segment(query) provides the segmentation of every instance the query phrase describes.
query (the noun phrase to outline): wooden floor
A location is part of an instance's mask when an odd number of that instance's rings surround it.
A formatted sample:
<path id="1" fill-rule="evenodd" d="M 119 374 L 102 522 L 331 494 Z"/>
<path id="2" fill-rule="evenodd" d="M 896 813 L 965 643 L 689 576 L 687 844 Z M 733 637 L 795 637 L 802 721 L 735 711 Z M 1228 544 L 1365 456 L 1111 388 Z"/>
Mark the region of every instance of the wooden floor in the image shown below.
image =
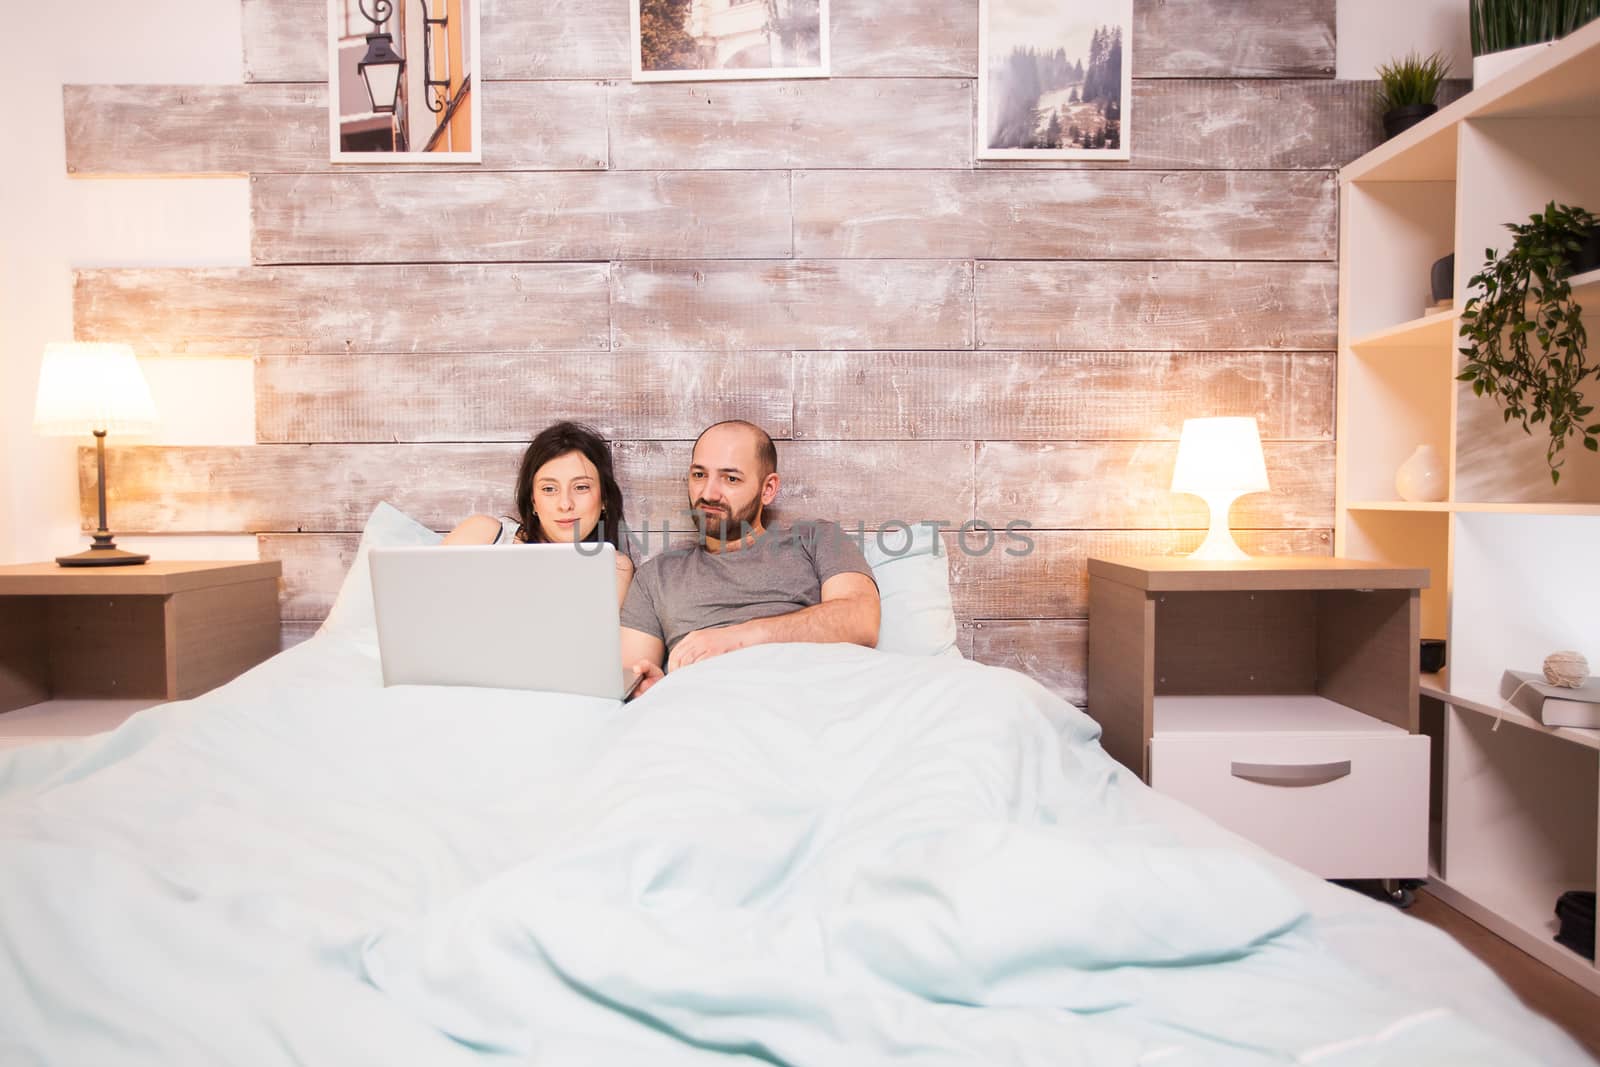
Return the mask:
<path id="1" fill-rule="evenodd" d="M 1600 998 L 1536 960 L 1500 937 L 1426 892 L 1419 889 L 1414 906 L 1406 913 L 1444 930 L 1498 974 L 1517 994 L 1529 1008 L 1550 1019 L 1563 1028 L 1595 1057 L 1600 1060 Z"/>

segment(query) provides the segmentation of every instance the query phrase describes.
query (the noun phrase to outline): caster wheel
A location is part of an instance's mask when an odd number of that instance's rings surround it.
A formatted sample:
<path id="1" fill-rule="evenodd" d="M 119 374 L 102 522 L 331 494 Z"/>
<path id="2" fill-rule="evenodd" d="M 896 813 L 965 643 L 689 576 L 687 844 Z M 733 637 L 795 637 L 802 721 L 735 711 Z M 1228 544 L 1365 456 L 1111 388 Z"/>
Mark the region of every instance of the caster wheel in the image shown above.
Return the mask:
<path id="1" fill-rule="evenodd" d="M 1405 886 L 1400 886 L 1388 892 L 1388 898 L 1390 903 L 1402 910 L 1408 909 L 1415 903 L 1415 895 L 1412 888 Z"/>

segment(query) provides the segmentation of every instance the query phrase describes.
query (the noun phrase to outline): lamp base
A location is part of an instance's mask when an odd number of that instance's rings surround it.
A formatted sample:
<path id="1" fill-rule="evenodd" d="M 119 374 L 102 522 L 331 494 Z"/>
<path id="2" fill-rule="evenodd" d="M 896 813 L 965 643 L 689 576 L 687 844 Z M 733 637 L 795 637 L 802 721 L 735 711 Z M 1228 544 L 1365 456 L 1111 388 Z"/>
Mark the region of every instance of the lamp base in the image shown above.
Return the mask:
<path id="1" fill-rule="evenodd" d="M 1210 526 L 1206 537 L 1201 544 L 1188 558 L 1199 560 L 1245 560 L 1251 558 L 1238 545 L 1232 535 L 1228 522 L 1231 505 L 1239 494 L 1200 494 L 1207 502 L 1210 514 Z"/>
<path id="2" fill-rule="evenodd" d="M 56 558 L 57 565 L 64 567 L 82 567 L 115 566 L 143 564 L 149 560 L 149 555 L 130 552 L 116 548 L 113 544 L 96 544 L 90 548 L 79 553 Z"/>

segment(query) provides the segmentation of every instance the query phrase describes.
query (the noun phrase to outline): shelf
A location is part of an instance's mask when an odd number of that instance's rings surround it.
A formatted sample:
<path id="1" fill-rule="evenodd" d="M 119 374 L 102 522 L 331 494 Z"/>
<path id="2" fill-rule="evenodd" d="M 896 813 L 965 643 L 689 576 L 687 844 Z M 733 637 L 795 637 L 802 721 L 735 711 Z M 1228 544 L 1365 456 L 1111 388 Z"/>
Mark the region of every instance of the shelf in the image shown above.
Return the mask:
<path id="1" fill-rule="evenodd" d="M 1447 106 L 1340 170 L 1340 182 L 1388 182 L 1453 181 L 1456 174 L 1457 130 L 1464 119 L 1485 118 L 1600 116 L 1600 20 L 1582 27 L 1551 45 L 1549 49 Z"/>
<path id="2" fill-rule="evenodd" d="M 1345 503 L 1345 510 L 1429 513 L 1447 513 L 1453 508 L 1449 502 L 1376 501 L 1356 501 Z"/>
<path id="3" fill-rule="evenodd" d="M 1420 674 L 1419 687 L 1421 695 L 1440 700 L 1459 708 L 1499 719 L 1516 725 L 1590 748 L 1600 750 L 1600 730 L 1548 726 L 1520 710 L 1489 694 L 1466 695 L 1452 692 L 1437 674 Z"/>
<path id="4" fill-rule="evenodd" d="M 1561 892 L 1574 886 L 1532 881 L 1519 886 L 1480 884 L 1476 881 L 1446 880 L 1430 869 L 1428 892 L 1590 991 L 1600 993 L 1600 971 L 1593 962 L 1554 941 L 1555 926 L 1554 905 Z"/>
<path id="5" fill-rule="evenodd" d="M 1427 347 L 1450 344 L 1454 337 L 1454 307 L 1428 313 L 1419 318 L 1368 334 L 1350 342 L 1350 348 L 1377 349 L 1397 349 Z"/>
<path id="6" fill-rule="evenodd" d="M 1570 277 L 1568 280 L 1575 296 L 1581 304 L 1585 298 L 1592 298 L 1600 295 L 1600 267 Z"/>
<path id="7" fill-rule="evenodd" d="M 1600 516 L 1600 503 L 1522 502 L 1493 502 L 1449 501 L 1427 502 L 1372 500 L 1346 502 L 1343 507 L 1348 511 L 1377 511 L 1411 513 L 1503 514 L 1549 516 Z"/>

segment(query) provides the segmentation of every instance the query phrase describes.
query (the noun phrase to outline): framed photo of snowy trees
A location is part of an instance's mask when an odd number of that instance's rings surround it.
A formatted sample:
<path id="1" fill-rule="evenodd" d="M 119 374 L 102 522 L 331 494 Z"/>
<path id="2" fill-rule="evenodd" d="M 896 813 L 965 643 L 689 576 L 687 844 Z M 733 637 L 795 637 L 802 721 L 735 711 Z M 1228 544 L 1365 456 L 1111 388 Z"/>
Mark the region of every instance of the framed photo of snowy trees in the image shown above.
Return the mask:
<path id="1" fill-rule="evenodd" d="M 980 0 L 979 49 L 979 158 L 1022 160 L 1128 160 L 1130 139 L 1132 0 Z"/>
<path id="2" fill-rule="evenodd" d="M 630 0 L 633 82 L 829 77 L 828 0 Z"/>

